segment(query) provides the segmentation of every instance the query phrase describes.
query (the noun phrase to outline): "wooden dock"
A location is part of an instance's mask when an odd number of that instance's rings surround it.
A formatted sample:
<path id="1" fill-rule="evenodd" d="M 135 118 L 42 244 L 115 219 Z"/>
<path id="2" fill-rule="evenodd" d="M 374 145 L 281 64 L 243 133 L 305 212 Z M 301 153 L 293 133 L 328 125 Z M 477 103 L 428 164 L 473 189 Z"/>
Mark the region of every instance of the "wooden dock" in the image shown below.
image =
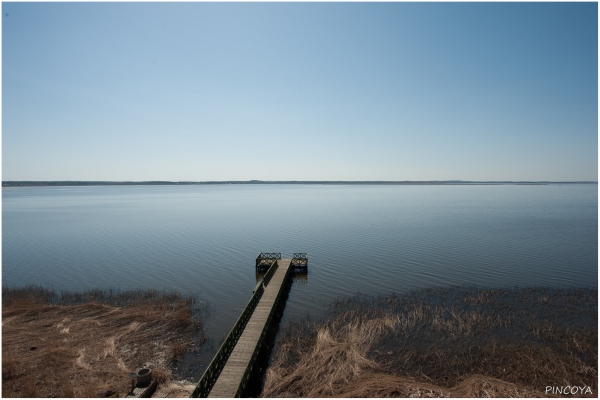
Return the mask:
<path id="1" fill-rule="evenodd" d="M 260 253 L 256 260 L 256 272 L 267 270 L 263 278 L 254 289 L 251 299 L 204 373 L 190 397 L 205 397 L 228 398 L 244 396 L 246 387 L 264 341 L 288 280 L 293 272 L 299 270 L 306 271 L 308 263 L 307 253 L 294 253 L 293 259 L 281 259 L 281 253 Z"/>
<path id="2" fill-rule="evenodd" d="M 210 393 L 209 398 L 231 398 L 240 396 L 239 390 L 244 387 L 257 356 L 271 320 L 273 310 L 279 298 L 290 267 L 291 259 L 282 259 L 277 261 L 278 267 L 271 279 L 236 345 L 231 353 L 227 362 Z"/>

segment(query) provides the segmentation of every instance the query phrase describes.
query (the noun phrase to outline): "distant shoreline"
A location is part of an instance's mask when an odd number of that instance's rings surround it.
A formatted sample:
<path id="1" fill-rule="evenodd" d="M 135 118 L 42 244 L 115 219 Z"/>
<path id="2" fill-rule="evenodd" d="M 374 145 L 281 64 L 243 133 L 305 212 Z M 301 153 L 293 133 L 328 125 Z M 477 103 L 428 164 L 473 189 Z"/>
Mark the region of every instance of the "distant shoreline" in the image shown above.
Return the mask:
<path id="1" fill-rule="evenodd" d="M 252 180 L 248 181 L 139 181 L 2 181 L 2 187 L 54 186 L 128 186 L 151 185 L 211 185 L 234 184 L 293 184 L 316 185 L 538 185 L 561 184 L 596 184 L 599 182 L 593 181 L 463 181 L 459 180 L 441 181 L 269 181 Z"/>

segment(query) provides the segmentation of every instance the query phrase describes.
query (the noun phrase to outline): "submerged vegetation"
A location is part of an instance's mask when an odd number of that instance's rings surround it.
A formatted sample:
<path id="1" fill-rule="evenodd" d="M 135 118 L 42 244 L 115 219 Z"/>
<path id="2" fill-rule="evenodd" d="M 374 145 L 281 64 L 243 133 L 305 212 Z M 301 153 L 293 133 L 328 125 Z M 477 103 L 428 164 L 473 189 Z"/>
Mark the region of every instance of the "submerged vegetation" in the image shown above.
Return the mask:
<path id="1" fill-rule="evenodd" d="M 171 380 L 171 370 L 179 358 L 205 341 L 202 322 L 208 306 L 193 296 L 184 297 L 177 293 L 149 290 L 122 291 L 116 290 L 97 290 L 82 292 L 57 292 L 37 286 L 30 286 L 23 288 L 2 288 L 2 397 L 124 397 L 132 387 L 127 373 L 146 367 L 153 369 L 153 376 L 160 384 Z"/>
<path id="2" fill-rule="evenodd" d="M 584 288 L 578 289 L 535 288 L 491 289 L 472 287 L 418 289 L 405 295 L 384 297 L 356 296 L 334 302 L 329 321 L 314 322 L 307 319 L 293 322 L 282 327 L 274 349 L 271 365 L 267 371 L 262 396 L 267 397 L 536 397 L 558 394 L 555 388 L 570 386 L 584 388 L 576 396 L 596 397 L 598 392 L 597 289 Z"/>

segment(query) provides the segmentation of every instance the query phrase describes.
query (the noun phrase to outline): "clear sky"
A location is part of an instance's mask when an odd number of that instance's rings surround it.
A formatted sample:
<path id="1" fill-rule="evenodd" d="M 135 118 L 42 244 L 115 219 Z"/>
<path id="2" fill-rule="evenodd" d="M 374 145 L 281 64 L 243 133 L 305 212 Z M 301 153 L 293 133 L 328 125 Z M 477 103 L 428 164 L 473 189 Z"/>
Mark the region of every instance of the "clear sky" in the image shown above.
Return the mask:
<path id="1" fill-rule="evenodd" d="M 344 3 L 2 3 L 2 180 L 382 180 L 598 180 L 598 12 L 596 3 Z"/>

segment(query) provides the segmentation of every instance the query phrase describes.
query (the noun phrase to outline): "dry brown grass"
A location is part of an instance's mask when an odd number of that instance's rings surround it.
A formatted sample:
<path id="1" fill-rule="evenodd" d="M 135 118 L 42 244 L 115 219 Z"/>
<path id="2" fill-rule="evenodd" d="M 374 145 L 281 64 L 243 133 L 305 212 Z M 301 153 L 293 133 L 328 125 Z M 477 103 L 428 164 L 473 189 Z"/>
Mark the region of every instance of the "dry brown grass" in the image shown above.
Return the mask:
<path id="1" fill-rule="evenodd" d="M 57 293 L 37 287 L 18 289 L 3 289 L 2 328 L 2 397 L 92 397 L 125 396 L 132 386 L 127 373 L 146 367 L 153 368 L 153 376 L 161 382 L 170 381 L 172 365 L 181 355 L 187 353 L 195 341 L 198 346 L 203 339 L 201 319 L 195 299 L 182 297 L 176 294 L 152 291 L 94 291 L 82 293 Z"/>
<path id="2" fill-rule="evenodd" d="M 355 297 L 333 303 L 331 319 L 323 323 L 300 321 L 284 326 L 275 347 L 271 366 L 267 369 L 263 397 L 544 397 L 546 386 L 591 386 L 594 398 L 597 394 L 597 289 L 567 289 L 531 288 L 507 290 L 456 287 L 415 291 L 400 297 Z"/>

